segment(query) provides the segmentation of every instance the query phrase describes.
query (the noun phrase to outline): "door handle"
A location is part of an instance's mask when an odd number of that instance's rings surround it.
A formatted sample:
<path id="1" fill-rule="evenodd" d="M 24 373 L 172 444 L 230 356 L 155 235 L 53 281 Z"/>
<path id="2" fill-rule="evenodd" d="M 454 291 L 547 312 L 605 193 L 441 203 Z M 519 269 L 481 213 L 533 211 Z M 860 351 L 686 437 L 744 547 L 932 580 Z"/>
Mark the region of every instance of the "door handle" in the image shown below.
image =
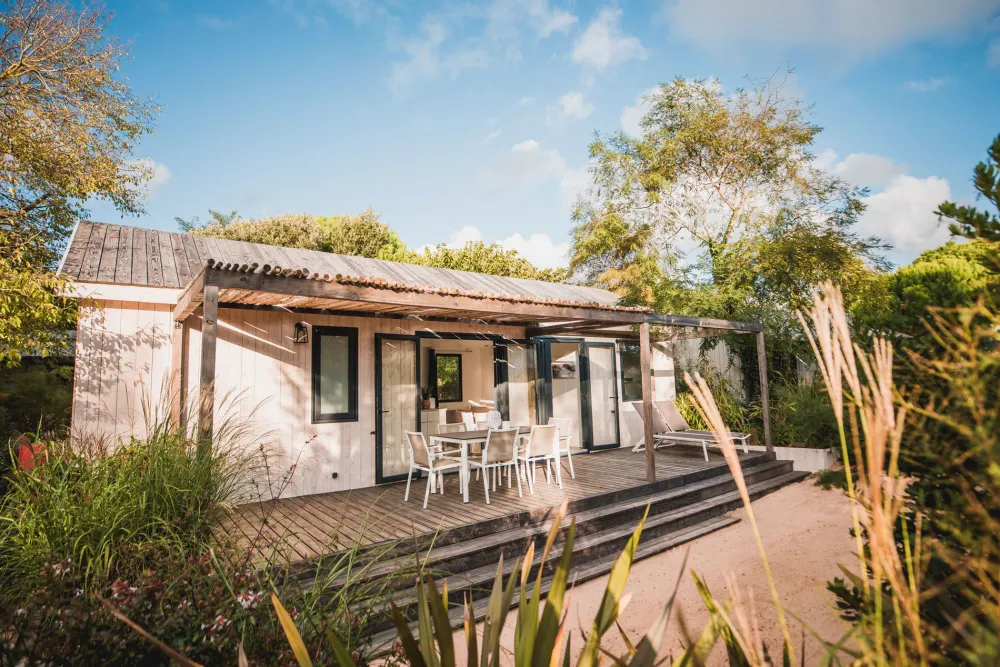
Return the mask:
<path id="1" fill-rule="evenodd" d="M 391 412 L 388 410 L 381 410 L 380 412 L 381 414 L 385 414 Z"/>

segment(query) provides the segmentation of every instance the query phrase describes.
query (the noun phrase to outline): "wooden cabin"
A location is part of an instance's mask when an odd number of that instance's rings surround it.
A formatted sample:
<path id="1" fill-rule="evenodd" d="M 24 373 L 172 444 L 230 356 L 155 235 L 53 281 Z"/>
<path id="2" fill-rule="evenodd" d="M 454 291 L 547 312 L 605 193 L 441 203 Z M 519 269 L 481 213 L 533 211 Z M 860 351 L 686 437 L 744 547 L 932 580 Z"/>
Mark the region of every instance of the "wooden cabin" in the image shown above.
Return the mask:
<path id="1" fill-rule="evenodd" d="M 109 441 L 144 435 L 150 422 L 169 417 L 207 434 L 231 417 L 250 424 L 281 470 L 295 469 L 283 495 L 295 496 L 368 487 L 405 478 L 407 459 L 404 429 L 433 433 L 470 402 L 491 402 L 510 424 L 546 423 L 550 417 L 570 417 L 575 453 L 632 447 L 648 435 L 631 402 L 674 397 L 673 341 L 735 331 L 755 334 L 763 351 L 760 325 L 664 315 L 620 305 L 616 294 L 592 287 L 518 279 L 86 221 L 76 225 L 59 270 L 73 280 L 80 301 L 71 430 L 75 439 L 96 438 Z M 422 388 L 438 400 L 433 410 L 422 407 Z M 651 452 L 644 465 L 655 478 Z"/>

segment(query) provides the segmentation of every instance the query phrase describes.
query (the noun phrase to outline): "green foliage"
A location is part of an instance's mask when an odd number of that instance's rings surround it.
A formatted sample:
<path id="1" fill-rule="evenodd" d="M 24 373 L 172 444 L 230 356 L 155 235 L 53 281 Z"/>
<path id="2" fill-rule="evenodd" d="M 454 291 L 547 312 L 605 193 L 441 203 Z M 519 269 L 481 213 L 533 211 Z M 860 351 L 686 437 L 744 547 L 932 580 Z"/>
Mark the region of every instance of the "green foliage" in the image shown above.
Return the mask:
<path id="1" fill-rule="evenodd" d="M 436 267 L 518 278 L 551 281 L 560 281 L 567 277 L 563 269 L 538 269 L 527 260 L 520 256 L 516 250 L 506 249 L 500 243 L 486 244 L 481 241 L 469 241 L 463 247 L 455 248 L 440 244 L 432 249 L 426 249 L 423 254 L 409 255 L 405 261 Z"/>
<path id="2" fill-rule="evenodd" d="M 566 271 L 561 269 L 538 269 L 514 250 L 505 248 L 500 243 L 486 244 L 481 241 L 471 241 L 457 248 L 441 244 L 418 253 L 408 249 L 395 232 L 370 208 L 358 215 L 338 215 L 326 217 L 301 214 L 273 216 L 256 220 L 239 218 L 235 211 L 226 215 L 210 209 L 212 219 L 203 225 L 198 218 L 176 219 L 183 231 L 206 236 L 286 247 L 310 249 L 334 253 L 518 278 L 552 281 L 560 281 L 566 279 Z"/>
<path id="3" fill-rule="evenodd" d="M 151 132 L 156 106 L 135 97 L 119 71 L 128 50 L 106 34 L 109 16 L 98 9 L 47 0 L 6 3 L 0 28 L 0 155 L 4 155 L 4 167 L 0 172 L 0 363 L 17 364 L 24 353 L 46 355 L 64 346 L 63 331 L 73 323 L 75 309 L 56 293 L 68 287 L 65 281 L 51 275 L 71 226 L 85 213 L 84 204 L 91 199 L 105 199 L 124 213 L 140 213 L 144 184 L 154 172 L 150 163 L 128 159 L 143 135 Z"/>
<path id="4" fill-rule="evenodd" d="M 760 403 L 747 403 L 739 390 L 733 386 L 729 379 L 720 374 L 707 364 L 702 364 L 698 372 L 707 380 L 723 421 L 731 430 L 753 434 L 758 443 L 763 442 L 760 421 Z M 678 387 L 676 402 L 679 411 L 691 427 L 695 429 L 706 430 L 710 428 L 698 412 L 696 399 L 682 379 Z"/>
<path id="5" fill-rule="evenodd" d="M 769 396 L 771 400 L 771 423 L 774 442 L 779 446 L 802 447 L 824 449 L 833 448 L 839 450 L 838 426 L 827 392 L 817 377 L 813 382 L 780 381 L 772 384 L 772 390 Z"/>
<path id="6" fill-rule="evenodd" d="M 949 242 L 937 248 L 924 252 L 909 265 L 901 267 L 887 278 L 888 301 L 885 307 L 880 307 L 873 314 L 867 307 L 855 310 L 864 327 L 908 339 L 896 341 L 908 346 L 923 344 L 926 338 L 923 322 L 927 315 L 927 307 L 950 308 L 973 306 L 981 296 L 994 297 L 1000 292 L 1000 275 L 996 272 L 1000 264 L 1000 245 L 982 239 L 965 243 Z"/>
<path id="7" fill-rule="evenodd" d="M 770 360 L 790 365 L 796 356 L 808 355 L 793 312 L 810 303 L 812 285 L 829 280 L 840 286 L 850 307 L 884 310 L 887 296 L 881 240 L 859 236 L 855 231 L 866 190 L 853 188 L 816 165 L 810 150 L 820 128 L 808 121 L 809 107 L 788 95 L 780 78 L 751 83 L 751 88 L 727 93 L 717 81 L 677 79 L 651 94 L 640 137 L 619 133 L 598 137 L 591 145 L 595 195 L 576 204 L 571 268 L 576 279 L 616 291 L 627 303 L 647 305 L 660 312 L 763 323 Z M 724 341 L 741 364 L 747 388 L 757 386 L 755 341 L 745 336 L 727 336 Z M 686 257 L 678 252 L 683 243 L 695 247 Z"/>
<path id="8" fill-rule="evenodd" d="M 43 437 L 61 437 L 67 432 L 70 422 L 72 395 L 73 367 L 70 359 L 52 359 L 29 360 L 17 368 L 0 368 L 0 443 L 5 443 L 15 433 L 33 432 Z"/>
<path id="9" fill-rule="evenodd" d="M 320 664 L 334 664 L 334 642 L 363 660 L 371 626 L 385 617 L 383 585 L 365 580 L 378 558 L 363 560 L 357 548 L 345 550 L 320 566 L 316 586 L 307 589 L 271 570 L 248 567 L 238 552 L 221 545 L 182 548 L 167 543 L 147 542 L 125 550 L 129 563 L 114 579 L 85 580 L 71 560 L 42 564 L 39 588 L 0 613 L 0 622 L 13 630 L 0 639 L 1 664 L 137 665 L 167 665 L 172 663 L 157 645 L 129 629 L 104 605 L 103 601 L 171 649 L 202 665 L 234 664 L 240 650 L 252 665 L 292 665 L 295 658 L 284 638 L 284 623 L 266 599 L 277 591 L 302 629 L 301 642 Z"/>
<path id="10" fill-rule="evenodd" d="M 973 206 L 960 206 L 952 202 L 943 202 L 936 212 L 940 217 L 952 220 L 949 229 L 953 235 L 996 242 L 1000 241 L 1000 218 L 996 213 L 978 210 Z M 1000 212 L 1000 135 L 998 135 L 987 151 L 987 161 L 978 163 L 974 169 L 973 184 L 979 196 L 984 199 Z"/>
<path id="11" fill-rule="evenodd" d="M 262 466 L 261 451 L 244 449 L 252 433 L 238 421 L 221 423 L 208 458 L 197 456 L 195 443 L 166 424 L 153 425 L 151 435 L 106 452 L 93 442 L 86 456 L 57 441 L 46 443 L 46 459 L 30 472 L 19 468 L 9 475 L 11 486 L 0 507 L 0 664 L 79 664 L 166 665 L 170 662 L 152 642 L 128 629 L 102 599 L 171 648 L 203 664 L 233 663 L 240 649 L 254 665 L 292 664 L 293 656 L 284 643 L 281 622 L 265 599 L 273 591 L 287 602 L 311 652 L 323 661 L 331 660 L 331 636 L 362 658 L 373 628 L 386 619 L 389 580 L 371 577 L 371 569 L 384 562 L 384 550 L 341 549 L 317 564 L 309 587 L 290 575 L 282 549 L 283 535 L 275 539 L 269 513 L 261 518 L 272 528 L 249 537 L 250 544 L 230 542 L 222 523 L 233 505 L 260 499 L 252 482 Z"/>
<path id="12" fill-rule="evenodd" d="M 29 471 L 18 468 L 9 476 L 9 491 L 0 501 L 0 581 L 5 582 L 0 593 L 0 602 L 7 602 L 39 586 L 39 565 L 70 560 L 85 578 L 114 578 L 122 554 L 142 544 L 162 539 L 187 544 L 204 542 L 231 504 L 253 498 L 248 482 L 258 457 L 237 447 L 245 428 L 228 421 L 218 430 L 209 458 L 197 460 L 194 442 L 167 424 L 155 425 L 147 439 L 129 441 L 109 451 L 99 443 L 92 443 L 85 454 L 58 440 L 43 443 L 48 463 Z"/>

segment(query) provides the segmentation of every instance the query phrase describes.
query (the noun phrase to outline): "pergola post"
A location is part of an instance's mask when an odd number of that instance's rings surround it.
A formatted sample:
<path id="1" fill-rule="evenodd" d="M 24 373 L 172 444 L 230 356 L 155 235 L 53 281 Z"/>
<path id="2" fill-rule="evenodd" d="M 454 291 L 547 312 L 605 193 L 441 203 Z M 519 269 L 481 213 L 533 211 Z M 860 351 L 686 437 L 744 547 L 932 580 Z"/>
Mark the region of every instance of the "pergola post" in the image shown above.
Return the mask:
<path id="1" fill-rule="evenodd" d="M 757 354 L 759 370 L 761 404 L 763 423 L 764 441 L 767 451 L 773 451 L 773 446 L 770 425 L 767 367 L 767 360 L 764 336 L 763 331 L 757 331 L 756 336 Z"/>
<path id="2" fill-rule="evenodd" d="M 208 285 L 204 287 L 200 372 L 200 402 L 198 427 L 199 455 L 205 454 L 210 446 L 213 432 L 214 410 L 214 393 L 216 373 L 217 321 L 218 315 L 219 291 L 217 286 Z"/>
<path id="3" fill-rule="evenodd" d="M 651 367 L 651 350 L 650 327 L 649 322 L 644 322 L 639 325 L 640 343 L 640 365 L 643 415 L 646 470 L 647 482 L 656 482 L 653 422 L 653 405 Z"/>

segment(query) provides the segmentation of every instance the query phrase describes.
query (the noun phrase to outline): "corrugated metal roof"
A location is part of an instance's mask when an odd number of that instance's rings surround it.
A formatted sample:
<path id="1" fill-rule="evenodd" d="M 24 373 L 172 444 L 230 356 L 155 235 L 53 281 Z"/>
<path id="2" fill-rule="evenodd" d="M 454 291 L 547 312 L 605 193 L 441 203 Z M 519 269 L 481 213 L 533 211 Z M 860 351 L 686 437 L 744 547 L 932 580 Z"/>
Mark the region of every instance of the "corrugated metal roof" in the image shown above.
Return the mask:
<path id="1" fill-rule="evenodd" d="M 338 277 L 343 280 L 369 284 L 404 285 L 420 291 L 429 288 L 476 296 L 502 296 L 521 301 L 597 304 L 612 308 L 618 304 L 618 295 L 598 288 L 505 277 L 328 253 L 313 250 L 295 249 L 111 224 L 81 221 L 75 229 L 60 269 L 63 274 L 82 282 L 177 288 L 183 287 L 211 260 L 225 264 L 268 266 L 272 272 L 275 268 Z"/>

